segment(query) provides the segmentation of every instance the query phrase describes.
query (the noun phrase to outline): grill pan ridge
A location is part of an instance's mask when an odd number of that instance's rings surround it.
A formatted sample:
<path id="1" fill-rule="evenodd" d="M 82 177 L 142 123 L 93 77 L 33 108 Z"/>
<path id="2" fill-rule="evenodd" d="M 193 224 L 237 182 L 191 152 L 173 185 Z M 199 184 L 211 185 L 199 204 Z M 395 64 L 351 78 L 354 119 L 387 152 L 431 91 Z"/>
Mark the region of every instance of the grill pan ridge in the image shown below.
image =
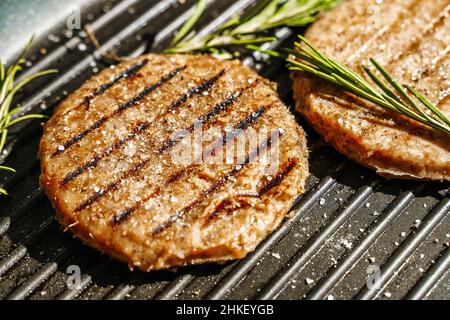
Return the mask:
<path id="1" fill-rule="evenodd" d="M 36 155 L 41 132 L 39 123 L 34 122 L 16 130 L 8 144 L 5 164 L 17 168 L 15 175 L 1 173 L 0 181 L 12 196 L 0 200 L 0 299 L 298 299 L 450 299 L 450 200 L 448 184 L 386 180 L 345 158 L 323 142 L 302 119 L 297 118 L 308 134 L 311 172 L 307 192 L 299 198 L 289 218 L 245 259 L 221 265 L 205 265 L 152 273 L 130 272 L 126 266 L 96 252 L 62 231 L 54 218 L 54 211 L 38 183 L 39 165 Z M 34 47 L 49 46 L 48 54 L 37 57 L 25 74 L 48 68 L 59 68 L 59 75 L 35 83 L 18 96 L 18 100 L 28 112 L 38 112 L 50 115 L 56 103 L 99 69 L 109 66 L 104 56 L 111 48 L 125 56 L 136 56 L 149 51 L 149 42 L 155 52 L 165 47 L 172 35 L 192 13 L 194 1 L 158 0 L 103 0 L 83 10 L 83 21 L 88 21 L 102 45 L 95 49 L 82 30 L 50 47 L 45 35 L 38 40 Z M 245 64 L 254 68 L 262 75 L 278 83 L 279 94 L 288 105 L 293 105 L 288 73 L 282 70 L 284 63 L 255 54 L 241 57 Z M 247 0 L 208 0 L 207 14 L 200 22 L 202 32 L 213 29 L 240 10 L 250 9 L 257 1 Z M 277 31 L 278 40 L 270 45 L 274 49 L 291 45 L 298 30 L 283 28 Z M 67 267 L 77 265 L 82 272 L 80 286 L 73 290 L 67 288 Z M 368 271 L 379 267 L 381 277 L 376 288 L 367 285 L 369 277 Z M 78 50 L 83 43 L 87 50 Z"/>

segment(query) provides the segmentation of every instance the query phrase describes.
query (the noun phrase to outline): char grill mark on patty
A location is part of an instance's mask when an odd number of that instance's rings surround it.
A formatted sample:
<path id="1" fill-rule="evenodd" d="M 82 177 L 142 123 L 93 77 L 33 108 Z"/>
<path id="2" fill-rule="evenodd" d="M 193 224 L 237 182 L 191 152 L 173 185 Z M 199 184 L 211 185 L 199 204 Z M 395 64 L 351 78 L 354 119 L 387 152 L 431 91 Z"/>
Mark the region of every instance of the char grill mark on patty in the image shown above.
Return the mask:
<path id="1" fill-rule="evenodd" d="M 413 8 L 419 6 L 416 4 L 422 0 L 415 0 L 408 5 L 408 10 L 399 10 L 395 7 L 395 3 L 391 2 L 386 3 L 387 6 L 394 6 L 394 8 L 388 8 L 396 13 L 394 20 L 383 21 L 383 28 L 369 28 L 365 34 L 353 34 L 350 29 L 342 39 L 345 39 L 345 42 L 336 42 L 340 49 L 340 53 L 347 57 L 351 57 L 356 54 L 361 54 L 366 53 L 372 43 L 376 43 L 381 38 L 392 32 L 405 18 L 405 15 L 409 13 L 409 8 Z M 353 14 L 351 18 L 353 24 L 359 24 L 367 21 L 367 16 L 354 11 L 348 11 L 347 14 Z M 342 61 L 349 65 L 351 61 L 347 59 L 346 61 Z M 330 30 L 333 34 L 336 30 Z M 364 20 L 357 20 L 362 19 Z"/>
<path id="2" fill-rule="evenodd" d="M 126 70 L 117 76 L 110 82 L 99 86 L 94 93 L 94 96 L 98 96 L 104 93 L 110 88 L 116 84 L 121 80 L 123 79 L 132 77 L 146 65 L 147 65 L 149 61 L 150 60 L 146 59 Z"/>
<path id="3" fill-rule="evenodd" d="M 66 175 L 66 176 L 61 183 L 61 187 L 66 185 L 90 168 L 94 167 L 103 159 L 110 155 L 116 150 L 135 138 L 139 135 L 144 131 L 148 129 L 151 124 L 150 122 L 142 122 L 137 125 L 133 130 L 133 132 L 126 137 L 117 141 L 113 143 L 114 144 L 99 154 L 95 156 L 90 160 L 72 172 Z"/>
<path id="4" fill-rule="evenodd" d="M 438 74 L 439 68 L 438 63 L 434 63 L 427 67 L 423 67 L 428 64 L 428 56 L 421 54 L 427 46 L 433 46 L 432 41 L 439 41 L 433 35 L 444 27 L 450 11 L 450 5 L 442 6 L 436 5 L 431 22 L 421 28 L 412 36 L 400 38 L 401 47 L 397 48 L 389 55 L 377 58 L 377 54 L 380 54 L 379 49 L 380 37 L 384 34 L 386 43 L 395 43 L 396 39 L 390 39 L 391 35 L 397 35 L 401 33 L 403 28 L 412 26 L 411 20 L 405 19 L 409 16 L 414 16 L 422 14 L 423 8 L 428 4 L 424 1 L 416 1 L 403 8 L 403 9 L 397 16 L 396 20 L 383 30 L 385 31 L 372 39 L 364 42 L 369 45 L 361 45 L 354 50 L 359 54 L 352 54 L 346 59 L 346 63 L 360 72 L 364 74 L 362 66 L 369 57 L 376 58 L 379 62 L 385 60 L 383 63 L 390 71 L 400 66 L 404 66 L 409 64 L 408 59 L 415 56 L 419 59 L 425 59 L 419 63 L 420 67 L 412 80 L 419 85 L 415 88 L 420 90 L 420 84 L 423 84 L 423 77 L 426 73 L 428 79 L 439 79 L 443 77 Z M 442 99 L 438 99 L 435 104 L 439 104 Z"/>
<path id="5" fill-rule="evenodd" d="M 77 177 L 82 174 L 88 169 L 94 167 L 103 159 L 111 155 L 116 150 L 135 138 L 148 129 L 153 122 L 144 122 L 139 124 L 134 128 L 132 133 L 126 137 L 114 142 L 112 146 L 103 151 L 99 154 L 95 156 L 90 160 L 65 176 L 61 183 L 61 187 L 66 185 Z M 188 99 L 207 91 L 225 74 L 225 70 L 223 70 L 211 78 L 205 80 L 199 85 L 189 90 L 188 93 L 184 94 L 169 106 L 169 108 L 157 117 L 155 121 L 157 121 L 167 115 L 174 110 L 174 106 L 178 108 L 185 103 Z M 228 102 L 229 98 L 221 102 L 223 105 L 222 109 L 224 109 L 237 99 L 235 96 L 232 101 Z M 217 110 L 216 114 L 208 116 L 211 118 L 222 110 Z M 166 148 L 167 150 L 175 144 L 172 142 L 172 146 Z M 165 151 L 162 147 L 160 151 L 161 152 Z"/>
<path id="6" fill-rule="evenodd" d="M 95 193 L 75 209 L 75 212 L 79 212 L 85 209 L 93 204 L 109 192 L 113 192 L 119 189 L 123 181 L 132 177 L 136 175 L 144 168 L 146 164 L 150 162 L 150 158 L 136 164 L 129 170 L 122 174 L 120 178 L 115 181 L 111 183 L 101 190 Z"/>
<path id="7" fill-rule="evenodd" d="M 270 107 L 264 106 L 259 108 L 244 119 L 239 122 L 233 130 L 229 133 L 223 135 L 222 140 L 217 142 L 217 144 L 212 147 L 204 152 L 203 157 L 210 155 L 215 155 L 215 151 L 219 149 L 237 136 L 240 132 L 245 130 L 249 127 L 261 117 Z"/>
<path id="8" fill-rule="evenodd" d="M 171 112 L 176 110 L 190 98 L 194 96 L 202 93 L 207 91 L 225 74 L 225 70 L 223 68 L 220 72 L 211 78 L 205 81 L 201 84 L 191 89 L 185 94 L 184 94 L 176 101 L 169 107 L 168 112 Z"/>
<path id="9" fill-rule="evenodd" d="M 227 98 L 218 104 L 211 110 L 206 114 L 201 117 L 193 124 L 186 129 L 185 128 L 185 132 L 191 133 L 195 130 L 196 126 L 199 126 L 204 124 L 220 113 L 232 105 L 232 104 L 238 97 L 241 93 L 236 94 L 229 94 Z M 159 150 L 159 153 L 163 153 L 170 149 L 174 146 L 185 137 L 180 135 L 180 137 L 167 139 Z"/>
<path id="10" fill-rule="evenodd" d="M 150 54 L 121 64 L 115 69 L 107 69 L 95 75 L 60 104 L 51 120 L 46 124 L 40 145 L 41 173 L 40 181 L 57 211 L 57 219 L 72 233 L 87 244 L 143 271 L 160 270 L 185 265 L 242 258 L 277 227 L 299 194 L 303 192 L 308 171 L 306 143 L 305 135 L 276 93 L 275 85 L 238 61 L 221 61 L 207 55 L 164 55 Z M 236 206 L 234 212 L 245 219 L 233 219 L 228 223 L 224 216 L 209 226 L 202 228 L 204 221 L 216 208 L 221 199 L 230 199 L 232 207 L 234 200 L 246 202 L 245 194 L 257 197 L 260 189 L 270 178 L 274 179 L 288 159 L 294 159 L 299 163 L 281 183 L 263 196 L 257 206 Z M 103 116 L 108 116 L 123 104 L 176 68 L 187 65 L 186 70 L 133 106 L 105 123 L 57 158 L 52 157 L 56 147 L 88 128 Z M 66 114 L 94 92 L 97 87 L 112 80 L 122 72 L 145 59 L 150 62 L 132 77 L 122 80 L 99 97 L 93 99 L 90 108 L 84 107 Z M 282 136 L 280 143 L 268 138 L 283 127 L 290 134 Z M 254 154 L 260 152 L 260 157 L 247 164 Z M 223 71 L 227 72 L 219 80 L 212 79 Z M 227 205 L 223 213 L 231 210 Z"/>
<path id="11" fill-rule="evenodd" d="M 107 187 L 97 192 L 79 205 L 75 210 L 75 212 L 79 212 L 85 209 L 95 203 L 109 192 L 117 191 L 124 180 L 134 177 L 152 160 L 151 156 L 138 163 L 121 175 L 119 179 L 107 185 Z M 130 136 L 116 142 L 101 155 L 94 158 L 65 177 L 62 182 L 62 185 L 65 185 L 91 167 L 95 166 L 102 158 L 101 156 L 104 154 L 105 157 L 110 155 L 116 149 L 127 142 L 127 140 Z M 174 103 L 172 103 L 168 110 L 159 116 L 158 118 L 165 116 L 170 112 L 171 107 L 175 104 L 177 104 L 177 108 L 181 106 L 188 99 L 207 91 L 224 75 L 225 71 L 224 69 L 216 75 L 204 81 L 198 86 L 190 90 L 187 94 L 182 95 L 188 97 L 182 103 L 178 104 L 181 98 Z M 139 124 L 134 131 L 137 132 L 131 137 L 134 138 L 147 129 L 152 124 L 147 122 Z"/>
<path id="12" fill-rule="evenodd" d="M 354 49 L 355 43 L 362 40 L 358 37 L 355 37 L 347 43 L 348 47 L 346 48 L 353 48 L 353 54 L 349 54 L 349 59 L 347 59 L 347 63 L 351 63 L 354 58 L 358 58 L 363 55 L 372 53 L 370 49 L 372 44 L 378 44 L 377 41 L 378 40 L 386 35 L 394 33 L 396 29 L 400 28 L 403 21 L 407 15 L 411 14 L 410 8 L 411 9 L 418 7 L 417 3 L 423 0 L 415 0 L 407 6 L 407 10 L 403 10 L 399 11 L 394 20 L 386 26 L 382 28 L 378 31 L 373 34 L 367 39 L 363 39 L 364 41 L 360 42 L 360 46 L 355 51 Z"/>
<path id="13" fill-rule="evenodd" d="M 213 150 L 217 151 L 225 146 L 240 133 L 258 120 L 270 107 L 260 107 L 242 120 L 236 125 L 231 134 L 223 134 L 221 139 L 215 145 Z M 113 227 L 119 225 L 127 219 L 146 202 L 158 195 L 161 194 L 162 187 L 160 186 L 146 198 L 136 203 L 134 206 L 122 211 L 120 214 L 116 215 L 112 218 Z M 198 165 L 190 165 L 182 169 L 169 176 L 163 185 L 166 186 L 174 182 L 188 173 L 195 174 L 198 170 Z M 207 161 L 211 155 L 212 157 L 214 153 L 210 151 L 209 153 L 205 153 L 203 157 Z"/>
<path id="14" fill-rule="evenodd" d="M 307 31 L 306 37 L 327 55 L 343 62 L 363 76 L 365 72 L 360 69 L 360 65 L 368 65 L 368 58 L 374 58 L 405 87 L 412 86 L 425 95 L 439 109 L 445 113 L 448 109 L 450 91 L 446 90 L 446 69 L 449 59 L 448 31 L 450 27 L 450 2 L 446 0 L 420 1 L 398 0 L 375 4 L 375 0 L 367 1 L 349 0 L 326 15 Z M 309 123 L 336 149 L 353 160 L 375 170 L 384 177 L 403 179 L 449 180 L 449 150 L 446 135 L 366 101 L 349 95 L 335 87 L 313 77 L 294 72 L 294 97 L 298 109 Z M 367 34 L 378 33 L 384 35 L 368 40 Z M 340 25 L 341 30 L 330 30 L 330 25 Z M 331 41 L 327 34 L 336 34 L 337 41 Z M 355 15 L 348 20 L 348 13 L 354 11 Z M 372 7 L 380 9 L 378 13 L 371 11 Z M 343 32 L 348 24 L 353 27 Z M 374 19 L 381 20 L 378 24 Z"/>
<path id="15" fill-rule="evenodd" d="M 397 61 L 401 61 L 403 58 L 411 55 L 411 52 L 416 52 L 420 46 L 419 44 L 423 42 L 427 38 L 425 37 L 429 35 L 436 31 L 437 28 L 444 26 L 445 19 L 447 19 L 449 15 L 450 9 L 450 4 L 443 9 L 436 19 L 434 19 L 430 25 L 426 28 L 422 29 L 422 31 L 419 36 L 412 38 L 413 41 L 403 48 L 401 52 L 394 56 L 389 59 L 387 65 L 388 65 L 392 62 Z"/>
<path id="16" fill-rule="evenodd" d="M 242 164 L 236 166 L 219 180 L 212 185 L 207 189 L 202 192 L 199 197 L 192 201 L 189 205 L 173 214 L 165 221 L 152 229 L 152 235 L 155 236 L 161 233 L 171 227 L 175 223 L 181 219 L 192 210 L 204 201 L 208 199 L 210 195 L 214 193 L 218 190 L 226 185 L 231 179 L 235 177 L 262 152 L 264 152 L 271 148 L 272 144 L 276 143 L 281 135 L 281 130 L 277 130 L 272 133 L 271 137 L 257 147 L 248 154 Z"/>
<path id="17" fill-rule="evenodd" d="M 217 116 L 221 113 L 229 109 L 238 98 L 242 96 L 245 91 L 250 90 L 256 85 L 257 81 L 252 84 L 246 87 L 231 93 L 228 93 L 226 98 L 217 104 L 205 114 L 199 117 L 194 123 L 184 130 L 184 132 L 192 133 L 196 127 L 209 123 L 213 118 Z M 177 138 L 170 138 L 165 141 L 159 151 L 161 154 L 176 145 L 183 137 Z"/>
<path id="18" fill-rule="evenodd" d="M 102 126 L 105 122 L 133 106 L 136 105 L 142 100 L 149 94 L 164 84 L 172 79 L 180 72 L 186 68 L 186 66 L 175 69 L 168 74 L 163 77 L 157 82 L 149 86 L 142 91 L 132 99 L 126 102 L 120 106 L 111 114 L 103 117 L 98 120 L 90 127 L 67 141 L 63 143 L 63 148 L 59 148 L 53 153 L 52 157 L 55 157 L 63 153 L 76 143 L 80 141 L 90 133 L 95 130 Z"/>
<path id="19" fill-rule="evenodd" d="M 297 161 L 295 159 L 291 159 L 286 163 L 285 163 L 281 166 L 281 170 L 269 181 L 264 185 L 261 187 L 258 193 L 260 197 L 268 192 L 273 189 L 280 185 L 283 181 L 290 173 L 295 167 L 297 165 Z"/>
<path id="20" fill-rule="evenodd" d="M 274 177 L 261 187 L 259 191 L 255 194 L 247 195 L 243 195 L 246 197 L 252 197 L 261 198 L 265 194 L 271 190 L 279 186 L 295 167 L 297 165 L 297 161 L 295 159 L 291 159 L 285 163 L 281 165 L 281 169 Z M 230 200 L 226 199 L 218 206 L 216 210 L 205 219 L 205 223 L 202 225 L 205 227 L 212 223 L 214 221 L 221 215 L 222 215 L 224 211 L 227 212 L 226 206 L 231 204 Z"/>
<path id="21" fill-rule="evenodd" d="M 436 35 L 442 32 L 448 30 L 450 22 L 449 18 L 450 12 L 450 3 L 443 8 L 436 12 L 436 17 L 427 25 L 420 29 L 420 33 L 414 37 L 412 42 L 409 42 L 405 49 L 402 48 L 399 54 L 388 58 L 386 66 L 392 65 L 397 68 L 400 66 L 408 66 L 410 63 L 409 59 L 413 60 L 417 70 L 413 73 L 408 69 L 409 76 L 405 80 L 413 83 L 417 90 L 427 93 L 429 98 L 439 109 L 450 93 L 447 89 L 447 95 L 440 91 L 429 90 L 428 88 L 439 87 L 438 82 L 444 83 L 447 79 L 448 72 L 442 72 L 448 69 L 448 59 L 450 48 L 448 41 L 448 35 L 445 39 Z M 429 48 L 439 47 L 442 43 L 446 45 L 445 49 L 435 52 Z"/>
<path id="22" fill-rule="evenodd" d="M 123 79 L 131 78 L 145 66 L 147 65 L 149 61 L 148 59 L 144 59 L 144 60 L 134 65 L 120 73 L 116 76 L 109 82 L 102 84 L 91 93 L 83 99 L 81 103 L 74 108 L 69 110 L 62 115 L 65 115 L 80 107 L 85 106 L 90 106 L 92 102 L 92 99 L 102 95 L 112 87 L 117 84 Z"/>

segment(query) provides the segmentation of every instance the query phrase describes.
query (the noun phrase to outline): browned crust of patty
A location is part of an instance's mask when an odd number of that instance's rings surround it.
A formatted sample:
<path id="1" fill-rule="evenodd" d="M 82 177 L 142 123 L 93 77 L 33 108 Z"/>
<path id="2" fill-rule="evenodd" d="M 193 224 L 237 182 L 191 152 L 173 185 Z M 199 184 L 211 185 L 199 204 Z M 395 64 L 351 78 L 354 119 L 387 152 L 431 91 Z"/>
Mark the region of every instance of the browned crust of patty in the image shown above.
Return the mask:
<path id="1" fill-rule="evenodd" d="M 272 84 L 236 61 L 220 61 L 208 56 L 148 55 L 100 72 L 61 103 L 46 125 L 40 147 L 41 183 L 57 212 L 57 218 L 66 229 L 91 246 L 139 269 L 146 271 L 210 262 L 242 258 L 279 225 L 298 196 L 304 192 L 308 172 L 306 138 L 303 131 L 277 96 Z M 227 125 L 237 128 L 256 128 L 283 129 L 280 139 L 280 166 L 278 171 L 267 176 L 258 172 L 262 165 L 250 161 L 241 166 L 226 164 L 162 164 L 170 159 L 167 150 L 178 144 L 168 139 L 171 129 L 189 128 L 195 119 L 204 121 L 205 125 L 224 129 Z M 143 82 L 151 84 L 178 68 L 185 68 L 133 106 L 116 114 L 116 105 L 124 105 L 144 87 Z M 84 104 L 86 97 L 119 74 L 146 59 L 149 63 L 134 75 L 120 81 L 98 97 L 93 97 L 88 106 Z M 208 93 L 196 94 L 174 107 L 175 112 L 165 113 L 165 106 L 170 105 L 186 92 L 182 87 L 187 83 L 204 84 L 206 79 L 214 80 Z M 129 139 L 135 145 L 140 146 L 135 153 L 126 151 L 128 144 L 116 144 L 123 139 Z M 259 145 L 257 149 L 263 153 L 279 142 L 267 137 L 268 147 Z M 241 95 L 235 99 L 226 94 L 240 87 Z M 153 123 L 147 127 L 139 127 L 140 120 Z M 125 82 L 132 93 L 122 95 Z M 121 183 L 113 184 L 127 172 L 126 177 Z M 135 139 L 132 134 L 136 128 L 140 130 Z M 112 145 L 118 147 L 106 153 Z M 99 125 L 98 119 L 107 119 Z M 234 102 L 226 104 L 228 97 Z M 140 87 L 132 87 L 141 82 Z"/>
<path id="2" fill-rule="evenodd" d="M 368 58 L 373 57 L 388 69 L 400 83 L 413 85 L 423 92 L 445 113 L 450 116 L 448 68 L 450 61 L 448 53 L 448 44 L 443 40 L 450 31 L 450 25 L 448 17 L 450 4 L 446 0 L 436 1 L 390 0 L 377 5 L 375 1 L 349 0 L 330 12 L 323 15 L 308 31 L 306 37 L 319 47 L 325 54 L 345 63 L 363 75 L 360 64 L 369 65 Z M 294 95 L 298 110 L 314 128 L 336 149 L 358 163 L 374 169 L 381 175 L 390 178 L 436 180 L 450 180 L 450 139 L 448 135 L 426 127 L 390 111 L 386 111 L 347 94 L 325 82 L 304 74 L 293 73 L 294 87 Z M 429 62 L 433 60 L 437 61 L 434 65 Z"/>

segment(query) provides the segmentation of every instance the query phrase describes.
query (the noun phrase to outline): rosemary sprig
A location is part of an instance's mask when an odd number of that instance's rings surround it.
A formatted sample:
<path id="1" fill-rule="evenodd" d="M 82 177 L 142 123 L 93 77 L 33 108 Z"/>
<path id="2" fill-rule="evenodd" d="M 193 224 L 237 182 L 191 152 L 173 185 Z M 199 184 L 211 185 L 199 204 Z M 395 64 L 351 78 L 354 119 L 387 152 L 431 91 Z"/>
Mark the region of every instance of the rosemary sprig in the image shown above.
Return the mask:
<path id="1" fill-rule="evenodd" d="M 267 32 L 279 27 L 299 27 L 307 25 L 314 21 L 318 13 L 330 9 L 342 0 L 265 0 L 255 7 L 251 13 L 245 16 L 240 14 L 232 18 L 221 26 L 216 30 L 206 35 L 197 34 L 193 29 L 206 8 L 206 0 L 199 0 L 195 12 L 180 30 L 174 38 L 170 46 L 165 52 L 170 53 L 205 52 L 216 54 L 218 49 L 221 49 L 234 46 L 242 46 L 259 44 L 275 40 L 275 37 Z"/>
<path id="2" fill-rule="evenodd" d="M 0 59 L 0 155 L 3 153 L 8 133 L 10 127 L 20 122 L 31 119 L 41 119 L 46 117 L 39 114 L 30 114 L 19 116 L 22 109 L 21 107 L 16 107 L 11 109 L 12 104 L 15 94 L 26 85 L 35 79 L 56 72 L 56 70 L 47 70 L 29 76 L 18 83 L 15 82 L 15 77 L 17 73 L 23 70 L 23 64 L 26 62 L 25 57 L 31 46 L 34 37 L 32 37 L 17 60 L 6 70 L 4 65 Z M 5 171 L 14 172 L 16 171 L 12 168 L 4 166 L 0 166 L 0 171 Z M 7 191 L 3 188 L 0 187 L 0 194 L 7 195 Z"/>
<path id="3" fill-rule="evenodd" d="M 372 86 L 369 82 L 346 66 L 332 59 L 327 57 L 303 37 L 299 36 L 300 42 L 295 43 L 296 50 L 287 50 L 291 55 L 287 60 L 289 69 L 292 70 L 306 72 L 314 75 L 326 80 L 339 86 L 346 91 L 380 106 L 417 121 L 425 125 L 448 134 L 450 134 L 450 119 L 446 116 L 423 95 L 413 88 L 409 86 L 402 86 L 378 63 L 374 59 L 370 59 L 373 66 L 381 75 L 382 77 L 377 76 L 368 66 L 362 66 L 363 70 L 376 85 L 376 87 Z"/>

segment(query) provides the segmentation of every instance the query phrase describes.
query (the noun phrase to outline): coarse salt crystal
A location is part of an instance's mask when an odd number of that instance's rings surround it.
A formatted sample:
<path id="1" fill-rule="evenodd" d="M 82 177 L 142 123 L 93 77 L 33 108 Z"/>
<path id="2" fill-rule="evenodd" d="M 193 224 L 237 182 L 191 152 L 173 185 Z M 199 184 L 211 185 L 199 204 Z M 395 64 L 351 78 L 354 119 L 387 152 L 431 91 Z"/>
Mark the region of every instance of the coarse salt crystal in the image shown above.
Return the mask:
<path id="1" fill-rule="evenodd" d="M 353 246 L 352 242 L 348 241 L 347 239 L 343 239 L 341 242 L 341 245 L 345 247 L 347 249 L 351 249 Z"/>

